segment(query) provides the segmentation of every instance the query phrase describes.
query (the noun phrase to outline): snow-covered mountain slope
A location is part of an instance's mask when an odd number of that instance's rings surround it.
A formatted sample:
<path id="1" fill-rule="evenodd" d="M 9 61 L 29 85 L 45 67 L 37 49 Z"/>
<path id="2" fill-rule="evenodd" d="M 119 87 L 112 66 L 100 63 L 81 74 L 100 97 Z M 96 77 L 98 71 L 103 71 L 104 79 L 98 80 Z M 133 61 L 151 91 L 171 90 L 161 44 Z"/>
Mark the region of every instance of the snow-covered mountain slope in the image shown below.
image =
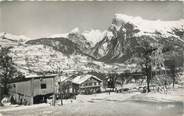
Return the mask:
<path id="1" fill-rule="evenodd" d="M 97 29 L 95 30 L 91 29 L 93 30 L 87 31 L 85 31 L 81 34 L 84 35 L 86 39 L 92 43 L 92 47 L 93 46 L 98 42 L 102 40 L 105 35 L 105 32 L 103 32 Z"/>
<path id="2" fill-rule="evenodd" d="M 46 45 L 51 47 L 56 50 L 61 52 L 66 55 L 77 54 L 82 54 L 82 53 L 77 44 L 73 43 L 73 42 L 66 38 L 62 38 L 58 37 L 60 38 L 42 38 L 28 41 L 27 43 L 26 41 L 26 44 L 33 45 Z"/>
<path id="3" fill-rule="evenodd" d="M 73 29 L 70 31 L 70 32 L 62 34 L 61 32 L 61 34 L 57 34 L 51 35 L 47 37 L 44 38 L 67 38 L 76 43 L 78 43 L 75 41 L 80 41 L 90 44 L 90 46 L 94 46 L 97 42 L 101 41 L 105 35 L 105 32 L 102 31 L 97 29 L 92 29 L 88 31 L 89 30 L 82 32 L 79 31 L 81 30 L 77 27 Z M 73 35 L 74 37 L 71 36 Z"/>
<path id="4" fill-rule="evenodd" d="M 81 34 L 79 28 L 74 28 L 68 35 L 68 39 L 72 41 L 73 43 L 77 44 L 77 45 L 81 51 L 85 52 L 83 53 L 88 53 L 91 47 L 91 43 L 87 40 L 83 34 Z"/>
<path id="5" fill-rule="evenodd" d="M 38 44 L 47 45 L 54 48 L 54 49 L 59 51 L 65 54 L 66 55 L 77 54 L 88 55 L 88 53 L 91 48 L 91 43 L 80 33 L 78 28 L 73 29 L 71 32 L 64 34 L 60 34 L 52 35 L 48 37 L 36 39 L 27 41 L 26 44 L 30 44 L 33 45 L 37 44 L 38 46 Z"/>
<path id="6" fill-rule="evenodd" d="M 138 47 L 140 43 L 145 40 L 150 42 L 151 44 L 154 43 L 164 44 L 163 38 L 170 39 L 174 42 L 174 41 L 178 43 L 179 40 L 180 44 L 182 41 L 184 44 L 184 40 L 181 38 L 171 33 L 172 29 L 177 28 L 181 28 L 184 24 L 184 20 L 172 21 L 158 21 L 160 20 L 152 21 L 143 19 L 139 17 L 135 17 L 129 16 L 122 14 L 115 14 L 112 20 L 112 23 L 109 27 L 105 32 L 105 35 L 102 40 L 97 43 L 92 49 L 91 53 L 90 54 L 97 59 L 101 61 L 108 62 L 124 62 L 132 57 L 136 48 L 137 45 Z M 172 39 L 174 38 L 175 40 Z"/>
<path id="7" fill-rule="evenodd" d="M 24 35 L 16 35 L 9 33 L 2 32 L 1 34 L 0 32 L 0 38 L 8 39 L 14 41 L 18 41 L 22 42 L 30 40 L 32 38 L 27 37 Z"/>
<path id="8" fill-rule="evenodd" d="M 48 38 L 57 38 L 61 37 L 66 38 L 68 37 L 68 33 L 63 33 L 65 34 L 56 34 L 48 36 Z"/>
<path id="9" fill-rule="evenodd" d="M 60 37 L 64 38 L 68 38 L 68 35 L 71 33 L 75 34 L 80 33 L 79 29 L 80 28 L 76 27 L 69 32 L 70 33 L 66 33 L 54 34 L 47 37 L 49 38 L 60 38 L 58 37 L 62 38 Z M 45 38 L 47 38 L 46 36 Z"/>
<path id="10" fill-rule="evenodd" d="M 12 57 L 14 62 L 18 68 L 18 69 L 22 71 L 23 72 L 24 70 L 26 74 L 27 73 L 29 72 L 29 69 L 31 73 L 35 71 L 35 72 L 52 71 L 52 68 L 46 63 L 49 63 L 51 59 L 57 58 L 57 56 L 63 57 L 65 56 L 61 53 L 56 51 L 49 47 L 47 47 L 43 45 L 27 45 L 25 46 L 16 46 L 13 48 L 11 50 L 10 56 Z M 61 61 L 63 60 L 61 59 L 60 59 Z"/>
<path id="11" fill-rule="evenodd" d="M 96 72 L 100 71 L 104 71 L 104 67 L 110 67 L 101 62 L 93 61 L 95 60 L 88 58 L 90 57 L 83 56 L 78 54 L 78 55 L 75 54 L 68 56 L 60 52 L 55 50 L 51 47 L 44 45 L 27 45 L 21 46 L 23 45 L 19 46 L 15 46 L 15 47 L 11 49 L 11 53 L 9 54 L 13 59 L 15 66 L 22 72 L 26 74 L 31 73 L 53 73 L 58 71 L 62 71 L 66 72 L 71 70 L 78 71 L 96 71 Z"/>
<path id="12" fill-rule="evenodd" d="M 68 33 L 64 34 L 58 34 L 43 38 L 33 39 L 35 40 L 29 40 L 25 37 L 20 36 L 14 36 L 6 35 L 0 38 L 0 43 L 6 43 L 7 40 L 8 44 L 16 44 L 12 49 L 11 55 L 13 58 L 13 60 L 18 67 L 26 69 L 27 71 L 32 70 L 40 72 L 50 72 L 55 71 L 59 69 L 64 70 L 69 70 L 82 71 L 86 70 L 90 71 L 95 70 L 95 71 L 108 72 L 114 71 L 118 72 L 122 72 L 129 69 L 138 71 L 136 64 L 123 65 L 133 57 L 134 58 L 135 51 L 137 46 L 140 46 L 140 43 L 146 40 L 153 45 L 157 43 L 162 44 L 163 47 L 166 43 L 165 41 L 170 39 L 174 44 L 174 42 L 181 43 L 182 39 L 169 32 L 174 28 L 181 27 L 183 23 L 183 20 L 175 21 L 152 21 L 143 19 L 139 17 L 134 17 L 121 14 L 116 14 L 112 20 L 112 24 L 105 31 L 95 30 L 80 32 L 79 28 L 74 29 Z M 18 40 L 21 40 L 21 37 L 24 44 L 19 44 Z M 90 41 L 94 42 L 92 45 Z"/>
<path id="13" fill-rule="evenodd" d="M 23 44 L 27 41 L 31 39 L 23 35 L 16 35 L 9 33 L 2 32 L 1 34 L 0 32 L 0 45 L 4 47 L 7 46 L 5 47 L 11 46 L 15 46 L 21 44 Z"/>

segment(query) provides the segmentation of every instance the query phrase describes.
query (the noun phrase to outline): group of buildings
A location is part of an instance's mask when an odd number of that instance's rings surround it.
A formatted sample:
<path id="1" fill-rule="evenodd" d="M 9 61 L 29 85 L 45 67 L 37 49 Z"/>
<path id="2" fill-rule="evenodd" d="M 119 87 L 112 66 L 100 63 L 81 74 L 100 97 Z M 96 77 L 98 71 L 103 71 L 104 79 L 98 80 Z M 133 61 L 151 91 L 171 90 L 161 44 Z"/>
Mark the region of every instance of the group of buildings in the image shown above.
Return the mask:
<path id="1" fill-rule="evenodd" d="M 88 74 L 84 74 L 73 77 L 59 76 L 55 74 L 52 74 L 48 75 L 38 75 L 24 76 L 26 77 L 22 79 L 17 81 L 11 82 L 10 85 L 9 93 L 12 99 L 17 103 L 29 105 L 33 104 L 46 102 L 47 99 L 54 94 L 59 94 L 60 90 L 58 89 L 63 89 L 62 93 L 63 92 L 69 94 L 75 94 L 73 95 L 80 94 L 89 94 L 96 93 L 101 91 L 102 84 L 102 80 L 99 78 L 93 75 Z M 65 84 L 68 83 L 70 84 L 67 84 L 67 87 L 62 87 L 61 85 Z"/>
<path id="2" fill-rule="evenodd" d="M 125 73 L 116 77 L 116 75 L 106 75 L 106 77 L 98 77 L 94 75 L 90 74 L 83 74 L 76 73 L 76 74 L 72 72 L 71 75 L 68 73 L 62 74 L 60 75 L 56 74 L 52 74 L 32 75 L 28 75 L 21 79 L 12 81 L 9 85 L 9 95 L 12 97 L 9 99 L 16 103 L 20 104 L 31 105 L 31 104 L 44 103 L 54 95 L 59 98 L 62 94 L 62 98 L 68 98 L 74 96 L 78 94 L 88 94 L 99 93 L 102 91 L 106 91 L 106 88 L 115 88 L 115 90 L 122 90 L 122 88 L 129 88 L 122 84 L 126 83 L 135 79 L 143 79 L 141 78 L 145 76 L 141 73 Z M 126 77 L 126 80 L 123 79 L 123 77 Z M 134 82 L 132 83 L 136 83 L 138 82 Z"/>

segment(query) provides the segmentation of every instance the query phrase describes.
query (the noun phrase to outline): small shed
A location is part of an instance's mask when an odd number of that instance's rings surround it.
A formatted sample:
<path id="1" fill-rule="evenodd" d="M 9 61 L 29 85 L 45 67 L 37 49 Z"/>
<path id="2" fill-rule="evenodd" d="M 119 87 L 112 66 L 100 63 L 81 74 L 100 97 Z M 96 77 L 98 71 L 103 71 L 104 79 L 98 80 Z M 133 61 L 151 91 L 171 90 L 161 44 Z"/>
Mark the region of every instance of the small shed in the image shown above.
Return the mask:
<path id="1" fill-rule="evenodd" d="M 10 89 L 9 94 L 14 98 L 15 102 L 19 104 L 23 104 L 27 105 L 41 103 L 46 102 L 46 99 L 55 92 L 55 77 L 58 75 L 54 74 L 49 74 L 51 75 L 30 75 L 25 77 L 24 79 L 13 82 L 10 83 Z"/>
<path id="2" fill-rule="evenodd" d="M 102 80 L 97 77 L 93 75 L 87 74 L 83 75 L 80 75 L 72 79 L 72 83 L 76 84 L 78 88 L 75 89 L 79 91 L 77 92 L 83 94 L 88 94 L 97 93 L 101 91 L 101 88 Z"/>

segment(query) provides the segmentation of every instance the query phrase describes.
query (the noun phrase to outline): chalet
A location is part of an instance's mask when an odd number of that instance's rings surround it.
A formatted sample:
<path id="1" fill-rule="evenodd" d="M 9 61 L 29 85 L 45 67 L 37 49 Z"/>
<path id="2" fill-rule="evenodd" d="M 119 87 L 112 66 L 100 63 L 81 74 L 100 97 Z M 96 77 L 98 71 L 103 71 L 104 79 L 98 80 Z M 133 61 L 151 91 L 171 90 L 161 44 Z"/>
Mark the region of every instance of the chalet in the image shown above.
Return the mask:
<path id="1" fill-rule="evenodd" d="M 55 92 L 54 82 L 55 84 L 55 77 L 58 75 L 53 74 L 51 75 L 33 75 L 27 76 L 23 79 L 18 81 L 12 82 L 10 84 L 10 89 L 9 93 L 14 99 L 16 103 L 29 105 L 32 104 L 41 103 L 46 102 L 46 99 Z"/>
<path id="2" fill-rule="evenodd" d="M 60 79 L 58 81 L 58 86 L 59 86 L 57 90 L 57 94 L 60 94 L 61 91 L 63 95 L 64 100 L 65 99 L 70 98 L 78 94 L 78 85 L 74 83 L 72 83 L 71 79 L 73 78 L 66 76 L 60 76 Z"/>
<path id="3" fill-rule="evenodd" d="M 80 75 L 76 77 L 71 80 L 73 84 L 76 84 L 77 86 L 78 87 L 74 89 L 78 90 L 78 93 L 85 94 L 89 94 L 96 93 L 101 91 L 101 88 L 102 80 L 97 77 L 93 75 L 85 74 L 87 75 Z"/>

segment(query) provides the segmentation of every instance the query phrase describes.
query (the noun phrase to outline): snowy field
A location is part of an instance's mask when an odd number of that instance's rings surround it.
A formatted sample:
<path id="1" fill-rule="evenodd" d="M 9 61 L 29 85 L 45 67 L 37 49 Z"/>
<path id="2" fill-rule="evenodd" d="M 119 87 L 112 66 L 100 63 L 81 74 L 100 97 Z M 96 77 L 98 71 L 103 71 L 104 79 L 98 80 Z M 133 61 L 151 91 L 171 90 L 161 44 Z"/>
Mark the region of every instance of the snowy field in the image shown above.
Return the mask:
<path id="1" fill-rule="evenodd" d="M 59 105 L 60 101 L 57 101 L 58 105 L 54 106 L 50 106 L 49 104 L 42 104 L 30 106 L 9 106 L 1 107 L 0 110 L 0 116 L 16 116 L 14 115 L 21 116 L 184 116 L 184 89 L 174 89 L 170 90 L 169 90 L 167 94 L 155 93 L 153 92 L 148 94 L 144 94 L 136 92 L 132 93 L 111 93 L 109 96 L 109 93 L 105 93 L 89 95 L 78 95 L 76 99 L 77 100 L 72 99 L 66 100 L 64 100 L 64 106 Z"/>

